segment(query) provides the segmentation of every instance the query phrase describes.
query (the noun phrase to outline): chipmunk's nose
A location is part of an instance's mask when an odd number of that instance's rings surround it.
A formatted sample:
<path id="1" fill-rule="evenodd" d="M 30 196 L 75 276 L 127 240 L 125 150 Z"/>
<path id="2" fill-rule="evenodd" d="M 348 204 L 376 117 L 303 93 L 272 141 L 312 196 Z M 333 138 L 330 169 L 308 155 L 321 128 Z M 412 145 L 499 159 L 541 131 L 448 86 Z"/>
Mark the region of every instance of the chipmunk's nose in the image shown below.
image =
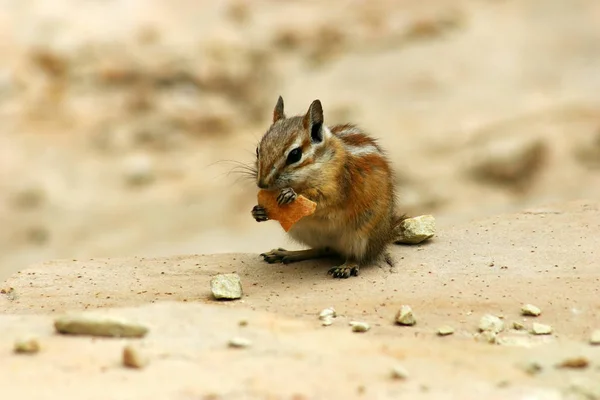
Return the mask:
<path id="1" fill-rule="evenodd" d="M 269 186 L 265 183 L 263 178 L 260 178 L 257 183 L 257 186 L 261 189 L 267 189 L 268 187 Z"/>

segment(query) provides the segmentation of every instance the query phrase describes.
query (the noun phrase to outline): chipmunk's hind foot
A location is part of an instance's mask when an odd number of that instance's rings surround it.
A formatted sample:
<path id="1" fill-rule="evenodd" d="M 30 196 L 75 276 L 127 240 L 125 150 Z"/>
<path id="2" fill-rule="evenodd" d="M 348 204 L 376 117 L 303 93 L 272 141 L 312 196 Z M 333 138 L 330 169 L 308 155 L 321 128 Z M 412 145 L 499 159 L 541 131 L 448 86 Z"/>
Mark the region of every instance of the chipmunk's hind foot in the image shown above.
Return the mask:
<path id="1" fill-rule="evenodd" d="M 282 248 L 278 248 L 261 254 L 265 261 L 269 263 L 282 263 L 286 264 L 325 257 L 333 255 L 333 253 L 329 248 L 321 249 L 314 249 L 291 251 L 286 250 Z"/>
<path id="2" fill-rule="evenodd" d="M 342 279 L 346 279 L 352 276 L 358 276 L 359 272 L 359 268 L 358 264 L 346 262 L 343 265 L 334 267 L 328 270 L 328 274 L 333 276 L 335 278 Z"/>

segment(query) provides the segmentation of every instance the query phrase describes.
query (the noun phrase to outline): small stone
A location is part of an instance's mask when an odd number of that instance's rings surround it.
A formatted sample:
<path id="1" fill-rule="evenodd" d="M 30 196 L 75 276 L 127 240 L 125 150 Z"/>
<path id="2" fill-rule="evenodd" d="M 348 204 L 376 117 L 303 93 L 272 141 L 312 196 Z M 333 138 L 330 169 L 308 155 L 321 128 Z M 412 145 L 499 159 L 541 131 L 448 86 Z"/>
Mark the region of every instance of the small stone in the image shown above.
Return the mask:
<path id="1" fill-rule="evenodd" d="M 600 330 L 596 330 L 594 331 L 593 331 L 590 337 L 589 343 L 592 345 L 600 345 Z"/>
<path id="2" fill-rule="evenodd" d="M 534 323 L 532 326 L 532 333 L 536 335 L 544 335 L 551 334 L 553 330 L 551 326 L 539 323 Z"/>
<path id="3" fill-rule="evenodd" d="M 537 307 L 531 304 L 526 304 L 522 306 L 521 311 L 522 315 L 527 316 L 538 316 L 541 314 L 541 310 Z"/>
<path id="4" fill-rule="evenodd" d="M 402 305 L 400 309 L 397 313 L 395 317 L 395 322 L 400 325 L 408 326 L 412 326 L 416 324 L 416 320 L 413 314 L 412 308 L 407 305 Z"/>
<path id="5" fill-rule="evenodd" d="M 7 300 L 13 301 L 17 299 L 18 297 L 14 288 L 11 287 L 7 289 L 2 289 L 0 290 L 0 294 L 2 294 L 6 295 Z"/>
<path id="6" fill-rule="evenodd" d="M 534 341 L 532 341 L 531 336 L 524 332 L 518 332 L 517 334 L 507 335 L 502 336 L 497 338 L 496 343 L 503 346 L 518 347 L 530 348 L 534 345 Z"/>
<path id="7" fill-rule="evenodd" d="M 18 189 L 14 194 L 12 200 L 15 207 L 23 209 L 33 209 L 38 207 L 45 201 L 46 195 L 43 189 L 38 186 L 32 185 L 30 186 L 23 186 Z"/>
<path id="8" fill-rule="evenodd" d="M 366 332 L 370 329 L 370 325 L 368 323 L 364 322 L 355 321 L 351 321 L 349 324 L 352 328 L 352 332 Z"/>
<path id="9" fill-rule="evenodd" d="M 543 368 L 541 364 L 535 361 L 530 361 L 526 363 L 522 366 L 522 367 L 525 372 L 530 375 L 534 375 L 539 373 L 541 372 Z"/>
<path id="10" fill-rule="evenodd" d="M 82 313 L 78 314 L 63 316 L 56 318 L 54 322 L 55 329 L 62 334 L 84 335 L 108 337 L 144 337 L 148 331 L 148 328 L 144 326 L 122 318 L 107 316 Z"/>
<path id="11" fill-rule="evenodd" d="M 525 135 L 518 135 L 516 131 L 514 135 L 502 134 L 490 136 L 491 141 L 484 143 L 482 147 L 475 149 L 471 159 L 470 174 L 478 180 L 506 187 L 523 188 L 542 170 L 549 153 L 548 146 L 542 138 Z"/>
<path id="12" fill-rule="evenodd" d="M 238 322 L 238 326 L 243 327 L 247 326 L 248 325 L 248 321 L 249 320 L 243 319 L 239 321 Z"/>
<path id="13" fill-rule="evenodd" d="M 514 330 L 523 330 L 525 328 L 523 324 L 521 322 L 517 321 L 513 321 L 512 325 Z"/>
<path id="14" fill-rule="evenodd" d="M 146 185 L 154 181 L 156 177 L 151 158 L 143 154 L 137 156 L 133 156 L 126 160 L 124 168 L 125 169 L 124 173 L 126 182 L 131 186 L 139 186 Z"/>
<path id="15" fill-rule="evenodd" d="M 573 357 L 575 358 L 570 358 L 566 359 L 557 365 L 557 369 L 558 368 L 583 369 L 588 367 L 589 365 L 589 360 L 583 357 Z"/>
<path id="16" fill-rule="evenodd" d="M 453 328 L 450 326 L 445 325 L 438 328 L 437 333 L 439 336 L 443 336 L 452 335 L 454 332 L 454 328 Z"/>
<path id="17" fill-rule="evenodd" d="M 481 333 L 475 335 L 475 338 L 479 341 L 481 341 L 492 344 L 497 344 L 498 342 L 497 337 L 497 333 L 493 331 L 487 330 L 486 331 L 482 331 Z"/>
<path id="18" fill-rule="evenodd" d="M 130 368 L 135 368 L 137 369 L 144 368 L 149 362 L 148 358 L 143 355 L 137 348 L 130 345 L 124 347 L 122 355 L 122 361 L 124 366 Z"/>
<path id="19" fill-rule="evenodd" d="M 329 326 L 333 324 L 333 317 L 326 317 L 321 320 L 322 322 L 322 326 Z"/>
<path id="20" fill-rule="evenodd" d="M 405 219 L 400 225 L 398 236 L 395 243 L 408 244 L 417 244 L 426 241 L 435 235 L 435 218 L 431 215 L 424 215 Z"/>
<path id="21" fill-rule="evenodd" d="M 252 342 L 248 339 L 241 337 L 234 337 L 229 340 L 228 345 L 229 347 L 234 348 L 246 348 L 252 345 Z"/>
<path id="22" fill-rule="evenodd" d="M 242 288 L 241 281 L 239 275 L 233 273 L 228 274 L 219 274 L 212 278 L 210 284 L 212 293 L 215 299 L 223 299 L 230 300 L 237 299 L 241 298 L 243 293 Z"/>
<path id="23" fill-rule="evenodd" d="M 327 318 L 334 318 L 338 315 L 333 307 L 329 307 L 322 310 L 319 315 L 319 319 L 323 320 Z"/>
<path id="24" fill-rule="evenodd" d="M 498 333 L 502 331 L 504 327 L 503 321 L 499 317 L 489 314 L 485 314 L 480 320 L 479 326 L 479 330 L 483 332 L 488 331 L 495 333 Z"/>
<path id="25" fill-rule="evenodd" d="M 38 353 L 40 349 L 40 345 L 37 339 L 33 338 L 22 338 L 24 339 L 19 339 L 15 342 L 14 347 L 14 352 L 21 354 L 33 354 Z"/>
<path id="26" fill-rule="evenodd" d="M 408 372 L 403 366 L 397 365 L 392 368 L 391 375 L 393 379 L 402 380 L 407 380 L 409 376 Z"/>

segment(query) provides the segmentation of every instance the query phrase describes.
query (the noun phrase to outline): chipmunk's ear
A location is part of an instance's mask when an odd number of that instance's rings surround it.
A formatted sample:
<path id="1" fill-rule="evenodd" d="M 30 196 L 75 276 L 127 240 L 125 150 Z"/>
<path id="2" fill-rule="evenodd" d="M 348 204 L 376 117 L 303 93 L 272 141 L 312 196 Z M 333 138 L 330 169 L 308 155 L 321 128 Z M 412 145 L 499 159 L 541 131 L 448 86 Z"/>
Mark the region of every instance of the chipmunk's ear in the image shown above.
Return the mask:
<path id="1" fill-rule="evenodd" d="M 284 104 L 283 99 L 280 95 L 279 97 L 273 112 L 273 123 L 277 122 L 279 120 L 285 118 L 284 109 Z"/>
<path id="2" fill-rule="evenodd" d="M 303 124 L 304 128 L 310 132 L 311 140 L 316 143 L 322 142 L 323 138 L 323 133 L 322 129 L 324 120 L 322 106 L 320 100 L 314 100 L 310 106 L 308 111 L 303 120 Z"/>

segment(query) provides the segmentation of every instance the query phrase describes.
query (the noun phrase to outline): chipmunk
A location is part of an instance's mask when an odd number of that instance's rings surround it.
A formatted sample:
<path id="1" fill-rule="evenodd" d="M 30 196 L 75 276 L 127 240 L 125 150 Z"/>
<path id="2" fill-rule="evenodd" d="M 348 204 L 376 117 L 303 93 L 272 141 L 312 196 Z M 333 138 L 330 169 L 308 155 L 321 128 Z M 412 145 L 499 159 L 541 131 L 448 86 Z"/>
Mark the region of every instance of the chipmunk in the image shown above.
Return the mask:
<path id="1" fill-rule="evenodd" d="M 374 139 L 354 125 L 348 124 L 327 127 L 324 123 L 323 109 L 320 100 L 314 100 L 305 115 L 287 118 L 284 112 L 284 102 L 280 95 L 273 112 L 273 122 L 256 147 L 256 185 L 261 189 L 280 191 L 276 200 L 280 204 L 292 203 L 300 194 L 317 203 L 316 211 L 297 222 L 288 233 L 294 240 L 311 248 L 306 250 L 288 251 L 282 248 L 260 254 L 269 263 L 288 263 L 333 256 L 341 257 L 346 260 L 342 265 L 331 268 L 328 273 L 336 278 L 346 278 L 358 275 L 360 267 L 383 258 L 392 266 L 392 261 L 387 248 L 397 238 L 398 226 L 405 216 L 397 216 L 395 210 L 395 189 L 392 169 L 384 152 Z M 269 220 L 268 212 L 261 205 L 255 205 L 251 213 L 257 222 Z"/>

